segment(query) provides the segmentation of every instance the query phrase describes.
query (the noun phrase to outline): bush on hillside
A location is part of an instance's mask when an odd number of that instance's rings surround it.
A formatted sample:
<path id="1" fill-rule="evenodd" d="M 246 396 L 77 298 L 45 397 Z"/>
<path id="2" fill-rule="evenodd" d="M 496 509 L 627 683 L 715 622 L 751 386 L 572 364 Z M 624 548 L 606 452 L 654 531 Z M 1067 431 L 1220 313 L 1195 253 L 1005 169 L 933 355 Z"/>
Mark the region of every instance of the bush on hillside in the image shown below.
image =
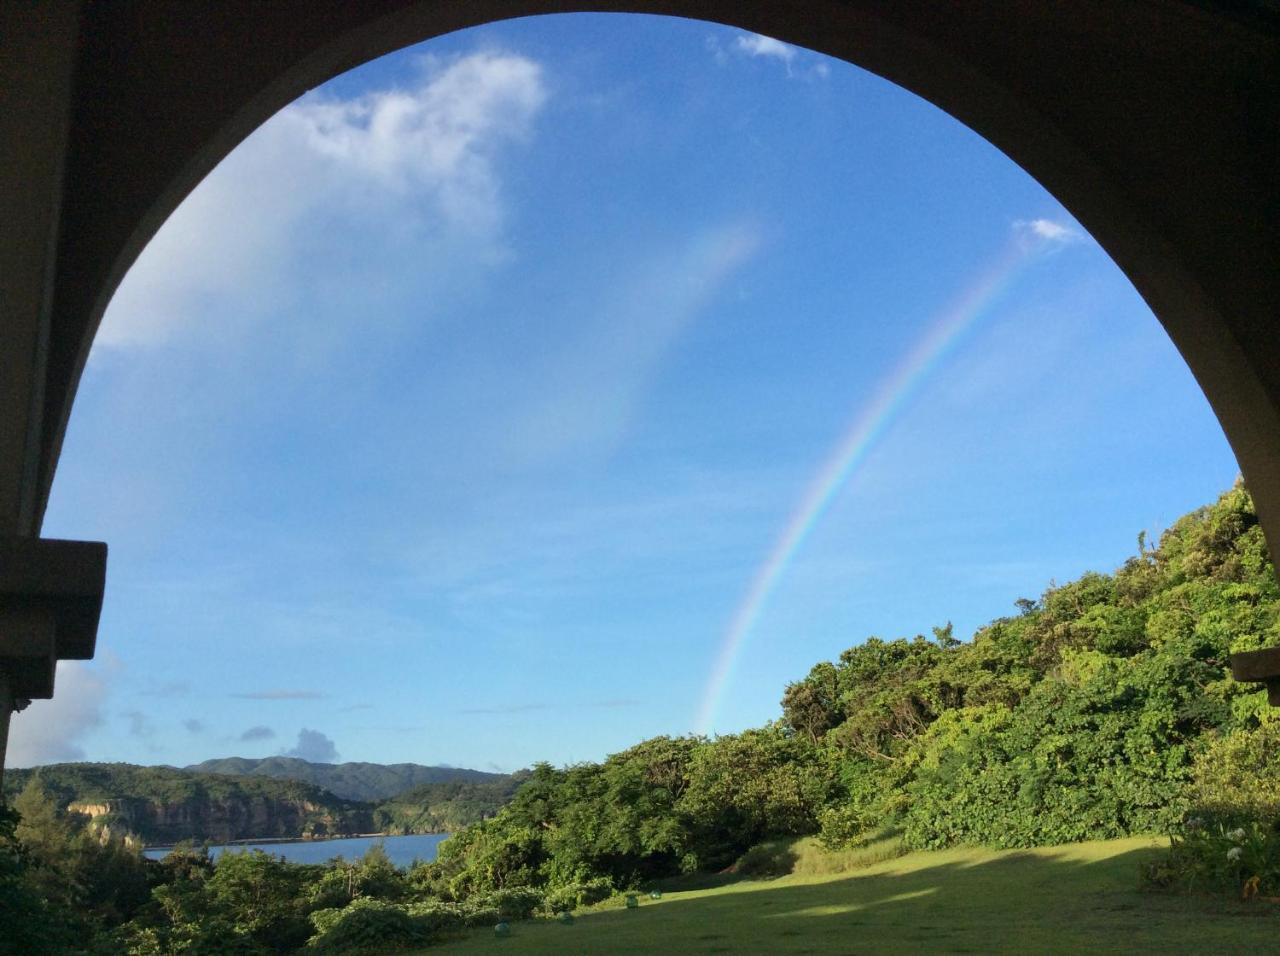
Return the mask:
<path id="1" fill-rule="evenodd" d="M 456 931 L 467 925 L 468 908 L 461 904 L 433 901 L 428 902 L 410 903 L 405 906 L 406 912 L 417 920 L 426 931 L 439 935 Z"/>
<path id="2" fill-rule="evenodd" d="M 1171 848 L 1166 856 L 1143 868 L 1144 883 L 1155 888 L 1175 888 L 1190 891 L 1225 891 L 1240 894 L 1242 899 L 1265 898 L 1273 900 L 1280 898 L 1280 828 L 1274 823 L 1239 823 L 1235 820 L 1198 815 L 1189 817 L 1171 838 Z"/>
<path id="3" fill-rule="evenodd" d="M 793 870 L 797 857 L 794 847 L 795 839 L 779 839 L 764 842 L 749 849 L 729 868 L 731 872 L 745 876 L 770 878 L 789 875 Z"/>
<path id="4" fill-rule="evenodd" d="M 476 902 L 477 907 L 490 908 L 496 911 L 499 919 L 503 921 L 511 921 L 527 919 L 544 906 L 545 898 L 544 893 L 538 890 L 523 888 L 514 888 L 496 891 L 479 898 Z"/>
<path id="5" fill-rule="evenodd" d="M 604 901 L 614 894 L 615 890 L 613 884 L 607 877 L 600 877 L 593 880 L 558 887 L 547 892 L 545 899 L 545 907 L 552 913 L 565 912 Z"/>
<path id="6" fill-rule="evenodd" d="M 307 952 L 337 956 L 375 956 L 423 945 L 434 940 L 437 934 L 422 920 L 413 916 L 401 905 L 361 897 L 340 910 L 321 910 L 311 915 L 316 934 L 307 946 Z"/>

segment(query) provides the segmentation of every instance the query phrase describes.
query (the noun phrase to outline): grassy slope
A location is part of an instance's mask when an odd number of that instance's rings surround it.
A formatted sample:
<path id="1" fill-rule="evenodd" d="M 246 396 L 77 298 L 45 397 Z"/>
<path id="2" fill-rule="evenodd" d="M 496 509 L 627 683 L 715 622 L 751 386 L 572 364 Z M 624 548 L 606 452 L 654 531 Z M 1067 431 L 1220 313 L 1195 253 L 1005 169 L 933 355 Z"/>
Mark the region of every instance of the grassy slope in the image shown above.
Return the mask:
<path id="1" fill-rule="evenodd" d="M 710 889 L 667 893 L 659 902 L 644 898 L 638 910 L 628 911 L 615 904 L 579 915 L 573 926 L 540 921 L 513 924 L 510 938 L 495 939 L 491 931 L 475 932 L 465 940 L 422 951 L 447 956 L 487 953 L 552 954 L 797 954 L 1036 953 L 1221 953 L 1274 952 L 1280 935 L 1280 908 L 1265 904 L 1239 905 L 1217 899 L 1146 893 L 1138 889 L 1138 864 L 1160 845 L 1149 839 L 1130 839 L 1024 851 L 995 851 L 971 848 L 910 854 L 836 876 L 794 875 L 772 880 L 745 881 Z"/>

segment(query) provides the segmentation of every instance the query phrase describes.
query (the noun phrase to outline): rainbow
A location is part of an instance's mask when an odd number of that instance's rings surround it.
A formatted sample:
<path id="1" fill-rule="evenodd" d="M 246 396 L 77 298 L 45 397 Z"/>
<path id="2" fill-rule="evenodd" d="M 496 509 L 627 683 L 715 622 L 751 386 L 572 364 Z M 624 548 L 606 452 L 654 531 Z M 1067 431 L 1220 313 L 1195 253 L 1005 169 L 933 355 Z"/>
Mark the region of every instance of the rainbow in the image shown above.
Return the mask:
<path id="1" fill-rule="evenodd" d="M 1028 266 L 1059 237 L 1039 232 L 1034 236 L 1019 235 L 928 328 L 925 334 L 877 388 L 870 402 L 862 407 L 808 487 L 767 556 L 753 576 L 724 633 L 705 689 L 695 726 L 697 734 L 709 734 L 745 644 L 770 596 L 823 514 L 923 384 L 956 349 L 966 336 Z"/>

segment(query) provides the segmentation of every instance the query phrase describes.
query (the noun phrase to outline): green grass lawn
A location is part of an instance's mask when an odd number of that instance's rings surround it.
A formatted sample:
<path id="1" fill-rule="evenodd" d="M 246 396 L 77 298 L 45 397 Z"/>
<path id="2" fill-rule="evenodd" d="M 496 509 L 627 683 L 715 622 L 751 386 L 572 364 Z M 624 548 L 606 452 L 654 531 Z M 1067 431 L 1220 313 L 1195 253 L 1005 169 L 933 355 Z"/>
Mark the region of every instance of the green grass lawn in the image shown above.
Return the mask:
<path id="1" fill-rule="evenodd" d="M 824 867 L 811 845 L 801 849 L 795 874 L 774 879 L 742 881 L 710 888 L 665 893 L 661 900 L 642 899 L 639 909 L 627 910 L 616 903 L 580 913 L 572 926 L 544 920 L 513 923 L 510 938 L 496 939 L 491 930 L 474 931 L 468 938 L 423 950 L 423 955 L 459 956 L 494 953 L 557 956 L 652 953 L 673 956 L 689 954 L 827 954 L 1012 953 L 1240 954 L 1280 952 L 1280 908 L 1267 904 L 1245 905 L 1209 897 L 1143 892 L 1138 886 L 1138 863 L 1158 852 L 1159 844 L 1146 838 L 1020 851 L 995 851 L 971 848 L 910 854 L 836 874 L 817 874 Z"/>

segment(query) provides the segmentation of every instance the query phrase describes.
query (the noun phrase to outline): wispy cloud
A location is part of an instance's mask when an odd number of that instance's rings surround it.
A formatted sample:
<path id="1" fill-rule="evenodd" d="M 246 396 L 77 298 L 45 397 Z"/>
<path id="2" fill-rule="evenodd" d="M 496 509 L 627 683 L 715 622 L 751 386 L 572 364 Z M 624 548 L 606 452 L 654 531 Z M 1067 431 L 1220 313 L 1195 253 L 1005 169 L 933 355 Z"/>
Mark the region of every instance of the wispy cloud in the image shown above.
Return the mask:
<path id="1" fill-rule="evenodd" d="M 171 681 L 157 684 L 152 684 L 142 690 L 138 691 L 139 696 L 163 698 L 176 698 L 188 696 L 192 690 L 188 681 Z"/>
<path id="2" fill-rule="evenodd" d="M 624 435 L 636 409 L 662 362 L 726 284 L 757 255 L 762 245 L 761 229 L 750 221 L 740 219 L 703 230 L 675 248 L 667 246 L 638 257 L 628 281 L 611 280 L 597 301 L 583 300 L 578 309 L 586 317 L 575 325 L 576 335 L 549 349 L 547 357 L 531 363 L 530 388 L 513 419 L 503 423 L 511 454 L 525 462 L 542 462 L 561 457 L 611 449 Z M 545 388 L 548 381 L 557 382 L 554 391 Z"/>
<path id="3" fill-rule="evenodd" d="M 551 705 L 544 703 L 520 703 L 522 704 L 501 705 L 490 707 L 460 709 L 459 713 L 465 715 L 511 715 L 552 710 Z"/>
<path id="4" fill-rule="evenodd" d="M 753 33 L 747 33 L 736 36 L 734 45 L 736 49 L 752 57 L 763 57 L 777 59 L 790 64 L 796 57 L 796 48 L 773 38 Z"/>
<path id="5" fill-rule="evenodd" d="M 237 693 L 229 696 L 237 699 L 258 700 L 316 700 L 326 698 L 330 695 L 317 690 L 305 689 L 266 689 L 268 690 Z"/>
<path id="6" fill-rule="evenodd" d="M 190 734 L 200 734 L 204 732 L 206 728 L 204 722 L 196 718 L 189 718 L 182 721 L 182 725 Z"/>
<path id="7" fill-rule="evenodd" d="M 257 725 L 247 729 L 239 735 L 240 742 L 249 742 L 265 740 L 274 738 L 276 734 L 272 728 L 264 725 Z"/>
<path id="8" fill-rule="evenodd" d="M 141 738 L 150 738 L 154 733 L 154 725 L 148 716 L 139 710 L 132 710 L 122 713 L 127 722 L 129 736 Z"/>
<path id="9" fill-rule="evenodd" d="M 1029 220 L 1016 220 L 1013 224 L 1014 233 L 1025 241 L 1053 244 L 1057 245 L 1074 243 L 1083 241 L 1087 238 L 1083 232 L 1073 226 L 1045 218 L 1037 218 Z"/>
<path id="10" fill-rule="evenodd" d="M 788 78 L 823 79 L 829 76 L 830 71 L 826 62 L 813 54 L 771 37 L 753 33 L 738 33 L 727 46 L 716 34 L 707 38 L 707 46 L 718 64 L 725 65 L 733 58 L 772 60 L 783 65 Z"/>
<path id="11" fill-rule="evenodd" d="M 359 703 L 342 707 L 337 710 L 338 713 L 348 713 L 374 709 L 373 705 L 365 703 Z"/>
<path id="12" fill-rule="evenodd" d="M 336 763 L 339 759 L 339 755 L 333 740 L 321 732 L 313 729 L 303 728 L 299 733 L 296 746 L 288 750 L 282 752 L 282 756 L 293 757 L 317 763 Z"/>
<path id="13" fill-rule="evenodd" d="M 490 502 L 487 518 L 453 532 L 407 543 L 402 552 L 403 569 L 394 586 L 413 593 L 436 593 L 447 602 L 454 626 L 485 631 L 517 632 L 538 628 L 556 609 L 577 601 L 592 601 L 616 579 L 619 567 L 630 567 L 646 584 L 670 588 L 689 583 L 687 565 L 683 575 L 672 566 L 669 556 L 675 552 L 729 585 L 742 570 L 743 552 L 725 542 L 724 529 L 734 528 L 735 541 L 747 542 L 768 531 L 775 516 L 769 505 L 780 488 L 793 488 L 797 475 L 792 467 L 766 465 L 749 475 L 680 467 L 664 470 L 643 487 L 576 500 L 555 509 L 528 509 L 521 500 Z M 518 539 L 512 540 L 511 527 L 522 528 Z"/>
<path id="14" fill-rule="evenodd" d="M 16 767 L 26 767 L 55 762 L 85 759 L 83 738 L 104 723 L 103 707 L 106 697 L 106 686 L 99 671 L 91 665 L 75 661 L 58 663 L 56 679 L 56 695 L 50 700 L 39 700 L 12 716 L 6 763 Z"/>
<path id="15" fill-rule="evenodd" d="M 592 709 L 620 709 L 641 706 L 641 700 L 629 698 L 614 698 L 588 702 L 583 704 L 569 704 L 554 707 L 549 703 L 534 702 L 465 709 L 457 712 L 466 715 L 510 715 L 557 710 Z"/>

